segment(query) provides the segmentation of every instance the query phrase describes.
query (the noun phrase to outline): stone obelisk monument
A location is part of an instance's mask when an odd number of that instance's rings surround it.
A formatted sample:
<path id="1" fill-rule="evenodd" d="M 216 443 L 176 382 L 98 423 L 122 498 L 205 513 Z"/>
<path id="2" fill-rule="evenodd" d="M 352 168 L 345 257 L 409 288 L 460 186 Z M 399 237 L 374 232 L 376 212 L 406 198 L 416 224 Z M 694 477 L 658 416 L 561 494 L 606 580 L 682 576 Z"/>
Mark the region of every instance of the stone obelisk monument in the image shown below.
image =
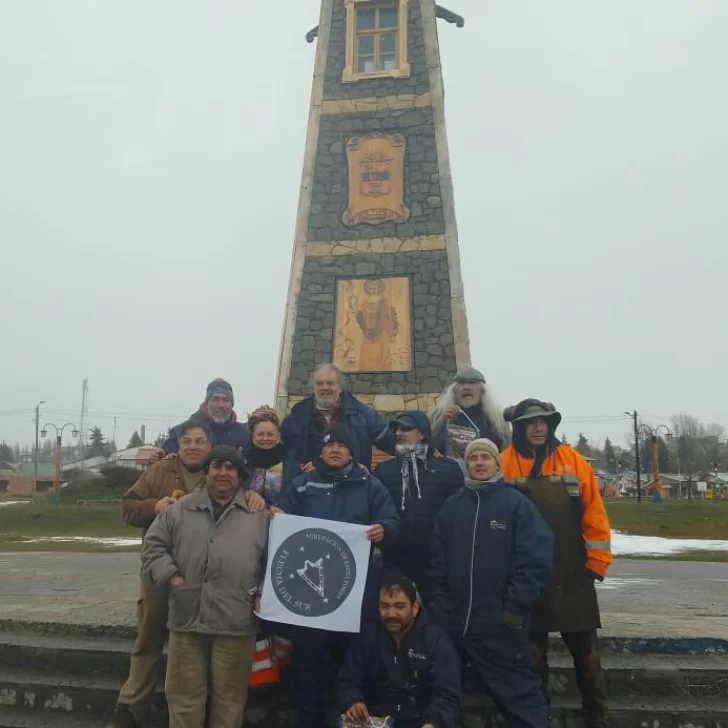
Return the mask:
<path id="1" fill-rule="evenodd" d="M 318 42 L 287 305 L 277 376 L 276 405 L 281 415 L 311 392 L 311 375 L 317 363 L 331 360 L 347 374 L 349 387 L 357 397 L 384 414 L 410 409 L 428 410 L 459 366 L 470 362 L 469 339 L 461 276 L 453 190 L 445 123 L 444 96 L 438 41 L 438 18 L 463 26 L 462 18 L 429 0 L 322 0 L 320 23 L 306 38 Z"/>

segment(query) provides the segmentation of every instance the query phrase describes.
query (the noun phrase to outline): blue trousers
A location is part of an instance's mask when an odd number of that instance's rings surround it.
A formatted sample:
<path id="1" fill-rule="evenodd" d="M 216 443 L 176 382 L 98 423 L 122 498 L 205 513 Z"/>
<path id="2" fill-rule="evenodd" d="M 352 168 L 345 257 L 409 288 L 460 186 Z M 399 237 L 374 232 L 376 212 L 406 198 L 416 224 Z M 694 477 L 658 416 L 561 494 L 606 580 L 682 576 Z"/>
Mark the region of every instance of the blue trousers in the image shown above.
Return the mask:
<path id="1" fill-rule="evenodd" d="M 497 707 L 513 728 L 549 728 L 548 706 L 542 690 L 540 678 L 533 663 L 528 629 L 515 630 L 505 625 L 494 626 L 485 636 L 460 638 L 455 640 L 464 661 L 470 662 L 491 695 Z"/>

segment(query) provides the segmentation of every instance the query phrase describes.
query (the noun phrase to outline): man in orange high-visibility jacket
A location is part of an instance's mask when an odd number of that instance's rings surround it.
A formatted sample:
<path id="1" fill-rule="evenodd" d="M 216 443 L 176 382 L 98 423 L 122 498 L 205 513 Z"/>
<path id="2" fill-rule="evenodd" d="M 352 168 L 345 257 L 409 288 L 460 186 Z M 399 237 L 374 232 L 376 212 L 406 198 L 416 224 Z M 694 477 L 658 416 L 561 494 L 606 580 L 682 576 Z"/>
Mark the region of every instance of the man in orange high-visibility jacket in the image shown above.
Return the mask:
<path id="1" fill-rule="evenodd" d="M 513 424 L 513 444 L 502 455 L 502 470 L 504 478 L 527 492 L 554 535 L 554 560 L 551 581 L 533 615 L 530 627 L 533 656 L 547 694 L 548 678 L 547 644 L 549 632 L 559 632 L 572 655 L 588 728 L 605 728 L 607 722 L 605 677 L 598 650 L 597 631 L 601 624 L 594 580 L 602 581 L 611 562 L 610 525 L 592 468 L 578 452 L 558 440 L 555 431 L 562 418 L 551 404 L 529 398 L 504 412 L 504 417 Z"/>

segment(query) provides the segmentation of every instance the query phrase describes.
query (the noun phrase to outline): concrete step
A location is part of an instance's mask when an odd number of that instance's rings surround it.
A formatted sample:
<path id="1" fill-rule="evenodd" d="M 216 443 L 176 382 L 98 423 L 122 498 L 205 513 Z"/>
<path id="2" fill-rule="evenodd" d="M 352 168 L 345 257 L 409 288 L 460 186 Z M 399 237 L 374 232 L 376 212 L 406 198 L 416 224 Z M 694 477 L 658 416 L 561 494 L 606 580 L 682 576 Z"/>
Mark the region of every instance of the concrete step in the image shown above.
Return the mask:
<path id="1" fill-rule="evenodd" d="M 33 710 L 53 711 L 60 715 L 67 713 L 94 716 L 110 716 L 114 712 L 117 698 L 125 676 L 93 675 L 41 673 L 29 669 L 0 667 L 0 706 Z M 167 712 L 163 691 L 160 686 L 155 693 L 152 707 L 154 712 Z"/>
<path id="2" fill-rule="evenodd" d="M 721 655 L 668 655 L 626 654 L 618 655 L 607 653 L 601 656 L 607 679 L 607 693 L 611 699 L 639 697 L 647 698 L 670 697 L 696 699 L 706 697 L 728 697 L 728 657 Z M 552 696 L 578 696 L 579 692 L 571 657 L 565 654 L 554 654 L 549 656 L 550 672 L 549 689 Z M 479 684 L 471 669 L 466 669 L 464 675 L 464 688 L 469 692 L 478 690 Z"/>
<path id="3" fill-rule="evenodd" d="M 724 728 L 728 721 L 728 700 L 720 698 L 707 698 L 696 700 L 663 699 L 647 701 L 643 697 L 610 701 L 610 728 L 686 728 L 693 725 L 702 728 Z M 94 714 L 80 705 L 69 711 L 69 702 L 64 702 L 65 708 L 23 707 L 12 706 L 2 702 L 9 695 L 0 688 L 0 728 L 106 728 L 111 720 L 109 715 Z M 290 725 L 290 716 L 285 706 L 273 696 L 250 699 L 244 726 L 259 728 L 282 728 Z M 492 706 L 479 695 L 468 695 L 463 718 L 465 728 L 502 728 L 503 721 Z M 579 703 L 576 698 L 556 697 L 552 705 L 552 728 L 580 728 L 584 725 L 580 715 Z M 151 728 L 166 728 L 164 713 L 155 713 L 145 725 Z"/>
<path id="4" fill-rule="evenodd" d="M 609 728 L 687 728 L 693 726 L 703 728 L 724 728 L 728 719 L 728 700 L 720 698 L 711 698 L 689 701 L 678 699 L 661 699 L 649 701 L 642 698 L 628 698 L 609 701 Z M 583 726 L 578 699 L 560 697 L 553 700 L 551 710 L 552 728 L 575 728 Z M 486 715 L 477 704 L 466 708 L 464 719 L 466 728 L 502 728 L 503 723 L 493 710 L 489 710 Z"/>
<path id="5" fill-rule="evenodd" d="M 61 713 L 51 710 L 31 710 L 1 706 L 0 711 L 0 728 L 106 728 L 109 719 L 99 716 L 85 716 L 74 713 Z"/>
<path id="6" fill-rule="evenodd" d="M 728 697 L 728 655 L 688 655 L 617 654 L 608 652 L 603 655 L 603 662 L 607 673 L 609 697 Z M 42 675 L 82 675 L 91 678 L 110 678 L 115 685 L 121 683 L 128 673 L 130 651 L 133 643 L 127 638 L 112 638 L 68 637 L 59 635 L 13 634 L 0 632 L 0 668 L 18 668 Z M 550 655 L 551 672 L 550 689 L 553 695 L 579 695 L 570 656 L 562 652 L 555 652 Z M 472 683 L 466 674 L 466 684 Z"/>

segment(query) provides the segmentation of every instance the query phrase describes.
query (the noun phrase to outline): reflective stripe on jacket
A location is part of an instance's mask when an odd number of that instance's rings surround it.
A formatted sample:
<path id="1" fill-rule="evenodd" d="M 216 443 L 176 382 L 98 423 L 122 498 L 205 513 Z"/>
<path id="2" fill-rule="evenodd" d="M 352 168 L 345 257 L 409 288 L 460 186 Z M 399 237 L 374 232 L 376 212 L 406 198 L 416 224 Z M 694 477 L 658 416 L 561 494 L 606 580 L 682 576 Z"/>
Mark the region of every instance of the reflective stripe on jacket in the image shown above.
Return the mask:
<path id="1" fill-rule="evenodd" d="M 275 651 L 271 639 L 266 637 L 259 637 L 256 642 L 256 649 L 248 682 L 249 687 L 257 687 L 268 684 L 276 684 L 280 682 L 280 669 L 275 656 Z"/>
<path id="2" fill-rule="evenodd" d="M 612 560 L 611 547 L 611 532 L 608 516 L 598 488 L 594 471 L 580 453 L 568 446 L 560 444 L 544 460 L 541 467 L 541 476 L 561 476 L 566 481 L 569 475 L 574 476 L 578 482 L 582 507 L 582 516 L 581 527 L 586 550 L 586 567 L 600 578 L 604 578 Z M 511 446 L 502 453 L 502 473 L 506 480 L 513 481 L 530 475 L 534 460 L 519 453 Z"/>

